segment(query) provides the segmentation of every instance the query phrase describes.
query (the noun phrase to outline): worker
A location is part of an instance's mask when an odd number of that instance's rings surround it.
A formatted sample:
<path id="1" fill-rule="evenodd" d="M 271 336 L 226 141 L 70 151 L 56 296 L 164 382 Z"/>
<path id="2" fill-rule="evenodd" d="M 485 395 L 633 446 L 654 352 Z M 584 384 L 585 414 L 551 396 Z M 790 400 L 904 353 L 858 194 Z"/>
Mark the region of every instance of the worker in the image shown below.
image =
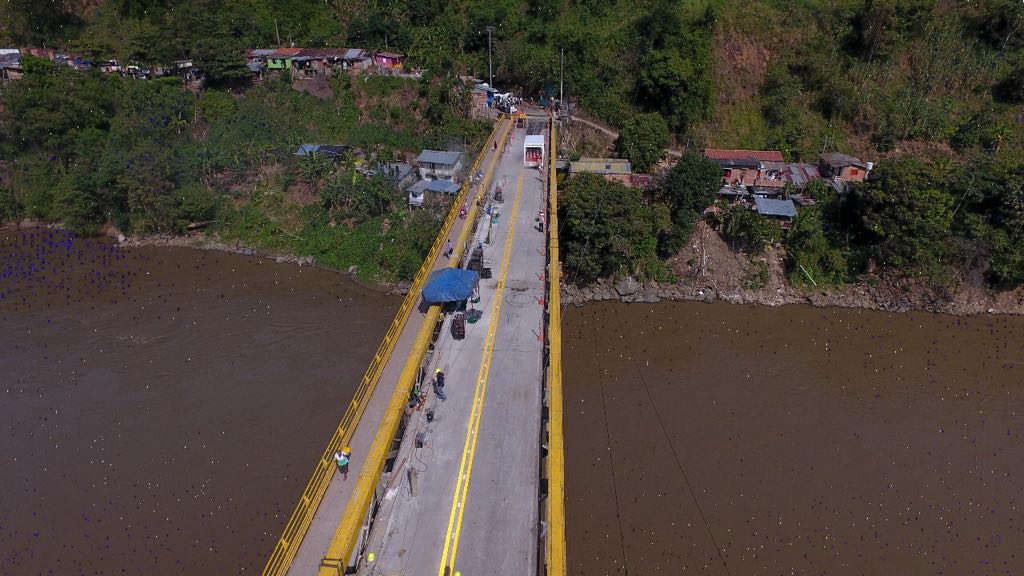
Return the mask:
<path id="1" fill-rule="evenodd" d="M 349 463 L 351 455 L 351 450 L 347 445 L 339 451 L 334 454 L 334 457 L 339 471 L 343 477 L 343 480 L 347 480 L 347 476 L 349 467 Z"/>
<path id="2" fill-rule="evenodd" d="M 445 379 L 445 375 L 440 368 L 436 368 L 435 373 L 434 385 L 434 389 L 435 393 L 440 400 L 445 401 L 446 399 L 446 394 L 444 393 Z"/>

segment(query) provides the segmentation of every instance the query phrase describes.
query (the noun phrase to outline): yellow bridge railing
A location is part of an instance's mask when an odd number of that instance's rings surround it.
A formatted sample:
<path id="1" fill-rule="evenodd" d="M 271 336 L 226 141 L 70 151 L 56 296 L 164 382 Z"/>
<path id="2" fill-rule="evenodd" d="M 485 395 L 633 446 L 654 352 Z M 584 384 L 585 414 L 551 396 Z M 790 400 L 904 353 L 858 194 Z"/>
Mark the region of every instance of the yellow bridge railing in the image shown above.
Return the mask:
<path id="1" fill-rule="evenodd" d="M 488 149 L 499 136 L 499 129 L 507 123 L 502 115 L 496 123 L 484 147 L 478 155 L 429 252 L 419 270 L 390 327 L 377 350 L 337 428 L 328 443 L 279 540 L 276 544 L 262 572 L 263 576 L 281 576 L 287 572 L 311 524 L 316 511 L 326 492 L 335 468 L 333 453 L 350 441 L 356 425 L 359 421 L 401 334 L 412 310 L 417 304 L 423 284 L 433 268 L 433 263 L 447 238 L 472 185 L 472 177 L 477 171 Z M 459 244 L 459 251 L 463 249 L 464 241 Z"/>
<path id="2" fill-rule="evenodd" d="M 565 528 L 564 472 L 563 397 L 561 359 L 560 272 L 559 261 L 556 160 L 557 129 L 556 122 L 552 119 L 550 130 L 549 202 L 548 213 L 548 270 L 549 288 L 548 305 L 549 309 L 548 326 L 549 365 L 548 370 L 548 396 L 549 410 L 547 472 L 548 484 L 547 507 L 548 526 L 547 551 L 547 576 L 565 576 L 567 572 Z"/>
<path id="3" fill-rule="evenodd" d="M 343 573 L 357 541 L 381 477 L 388 452 L 394 440 L 402 413 L 402 408 L 408 401 L 440 312 L 440 305 L 433 304 L 429 310 L 395 386 L 383 418 L 368 452 L 366 461 L 359 472 L 359 476 L 340 522 L 319 570 L 320 576 L 336 576 Z M 458 265 L 466 246 L 477 211 L 476 202 L 472 202 L 466 222 L 455 246 L 456 251 L 449 261 L 450 266 Z M 503 141 L 512 125 L 503 114 L 491 135 L 499 142 Z M 479 184 L 481 193 L 485 192 L 495 168 L 499 154 L 495 154 Z M 458 211 L 460 204 L 470 191 L 465 183 L 453 210 Z M 431 262 L 440 249 L 440 243 L 435 243 L 426 260 Z M 487 139 L 488 146 L 493 139 Z M 487 152 L 485 148 L 480 157 Z"/>

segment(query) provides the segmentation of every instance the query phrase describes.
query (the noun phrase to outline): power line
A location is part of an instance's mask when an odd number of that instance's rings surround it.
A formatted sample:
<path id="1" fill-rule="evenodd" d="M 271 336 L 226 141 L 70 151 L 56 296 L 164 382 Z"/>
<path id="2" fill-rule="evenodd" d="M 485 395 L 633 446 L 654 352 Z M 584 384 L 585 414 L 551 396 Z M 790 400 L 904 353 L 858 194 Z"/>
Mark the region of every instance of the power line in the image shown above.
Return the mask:
<path id="1" fill-rule="evenodd" d="M 705 526 L 713 545 L 727 575 L 732 576 L 708 522 L 704 514 L 679 457 L 668 433 L 647 382 L 642 372 L 627 338 L 623 338 L 631 361 L 634 365 L 636 373 L 642 382 L 648 398 L 660 427 L 667 440 L 668 445 L 693 501 Z M 620 330 L 620 334 L 624 332 L 624 328 L 618 313 L 617 308 L 613 306 L 612 310 Z"/>

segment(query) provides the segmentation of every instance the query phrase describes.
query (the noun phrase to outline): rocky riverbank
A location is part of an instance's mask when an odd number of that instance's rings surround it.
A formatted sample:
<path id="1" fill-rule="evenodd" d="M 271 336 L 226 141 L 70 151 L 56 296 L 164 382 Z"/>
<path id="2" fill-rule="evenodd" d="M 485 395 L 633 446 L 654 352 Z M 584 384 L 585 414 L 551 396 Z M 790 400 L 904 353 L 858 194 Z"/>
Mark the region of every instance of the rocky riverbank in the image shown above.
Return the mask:
<path id="1" fill-rule="evenodd" d="M 707 278 L 705 282 L 685 282 L 678 284 L 640 282 L 628 277 L 617 280 L 604 279 L 583 287 L 568 284 L 562 287 L 562 302 L 567 305 L 580 306 L 587 302 L 614 301 L 638 303 L 655 303 L 663 300 L 678 301 L 701 301 L 709 303 L 719 300 L 734 304 L 755 304 L 775 307 L 790 304 L 808 304 L 818 307 L 858 308 L 894 312 L 922 311 L 955 315 L 998 314 L 1024 315 L 1024 293 L 1020 290 L 981 295 L 965 290 L 950 297 L 908 280 L 888 279 L 874 279 L 837 288 L 808 291 L 790 286 L 773 289 L 745 290 L 741 289 L 725 290 L 717 288 L 713 278 Z"/>
<path id="2" fill-rule="evenodd" d="M 949 287 L 938 287 L 920 278 L 909 278 L 896 273 L 867 274 L 858 282 L 837 287 L 800 287 L 789 284 L 783 265 L 785 254 L 781 248 L 769 248 L 765 253 L 754 258 L 731 250 L 716 232 L 701 221 L 687 246 L 670 263 L 680 283 L 639 282 L 631 278 L 605 279 L 583 287 L 567 283 L 562 285 L 562 302 L 578 306 L 591 301 L 656 302 L 661 300 L 722 301 L 730 303 L 775 306 L 791 304 L 808 304 L 819 307 L 857 308 L 895 312 L 922 311 L 955 315 L 998 314 L 1024 315 L 1024 287 L 995 293 L 987 288 L 980 270 L 952 279 Z"/>

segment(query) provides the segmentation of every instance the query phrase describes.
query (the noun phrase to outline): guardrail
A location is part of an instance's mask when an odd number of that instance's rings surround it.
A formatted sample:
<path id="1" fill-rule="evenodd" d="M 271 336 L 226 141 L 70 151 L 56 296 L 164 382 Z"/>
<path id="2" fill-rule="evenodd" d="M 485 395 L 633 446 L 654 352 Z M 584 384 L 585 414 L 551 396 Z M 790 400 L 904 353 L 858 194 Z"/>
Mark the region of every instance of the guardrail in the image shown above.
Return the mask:
<path id="1" fill-rule="evenodd" d="M 557 131 L 556 122 L 552 119 L 550 126 L 549 204 L 548 209 L 548 269 L 549 289 L 548 304 L 549 308 L 548 325 L 548 405 L 549 411 L 547 469 L 548 488 L 547 501 L 548 533 L 546 552 L 547 576 L 564 576 L 567 572 L 565 528 L 564 471 L 563 402 L 561 355 L 560 276 L 558 235 L 556 155 Z"/>
<path id="2" fill-rule="evenodd" d="M 355 548 L 383 470 L 387 455 L 395 437 L 405 404 L 408 399 L 423 357 L 440 314 L 440 306 L 432 305 L 429 310 L 393 392 L 380 426 L 368 452 L 355 487 L 319 569 L 321 575 L 338 575 L 344 572 Z M 414 282 L 414 286 L 418 291 L 429 273 L 455 218 L 473 184 L 466 182 L 454 203 L 440 235 L 432 247 Z M 467 222 L 460 234 L 453 256 L 449 259 L 449 267 L 460 261 L 477 212 L 477 207 L 474 201 L 467 216 Z M 511 126 L 506 117 L 501 115 L 487 143 L 503 139 Z M 497 153 L 479 185 L 485 193 L 497 158 Z M 478 169 L 480 161 L 486 154 L 486 147 L 474 164 L 473 173 Z"/>
<path id="3" fill-rule="evenodd" d="M 498 136 L 499 129 L 504 125 L 505 115 L 500 115 L 486 143 L 474 162 L 469 175 L 452 205 L 439 233 L 419 270 L 390 327 L 363 377 L 357 390 L 321 457 L 298 503 L 262 572 L 263 576 L 281 576 L 287 572 L 326 492 L 335 468 L 333 453 L 349 442 L 355 427 L 358 423 L 403 330 L 411 312 L 418 302 L 421 289 L 458 215 L 460 208 L 472 186 L 472 176 L 477 172 L 489 146 Z"/>

